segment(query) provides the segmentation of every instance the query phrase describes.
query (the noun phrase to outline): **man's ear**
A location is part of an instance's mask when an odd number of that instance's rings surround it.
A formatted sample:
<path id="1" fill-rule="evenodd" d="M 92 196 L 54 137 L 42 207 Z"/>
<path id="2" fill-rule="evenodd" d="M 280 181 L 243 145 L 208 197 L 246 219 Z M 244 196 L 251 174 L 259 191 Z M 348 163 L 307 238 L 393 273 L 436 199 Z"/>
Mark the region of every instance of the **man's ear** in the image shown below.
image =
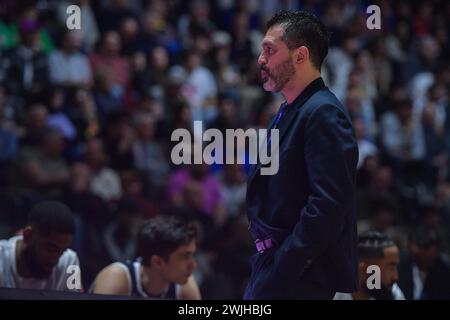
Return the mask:
<path id="1" fill-rule="evenodd" d="M 358 269 L 360 274 L 366 275 L 366 273 L 368 265 L 365 261 L 360 261 L 358 265 Z"/>
<path id="2" fill-rule="evenodd" d="M 27 226 L 23 229 L 22 233 L 24 242 L 27 244 L 31 242 L 31 239 L 34 231 L 31 226 Z"/>
<path id="3" fill-rule="evenodd" d="M 304 46 L 300 46 L 296 51 L 295 62 L 298 64 L 304 63 L 304 62 L 309 60 L 309 50 L 308 48 Z"/>
<path id="4" fill-rule="evenodd" d="M 151 266 L 157 268 L 158 268 L 162 266 L 164 261 L 162 257 L 158 255 L 154 254 L 151 258 Z"/>

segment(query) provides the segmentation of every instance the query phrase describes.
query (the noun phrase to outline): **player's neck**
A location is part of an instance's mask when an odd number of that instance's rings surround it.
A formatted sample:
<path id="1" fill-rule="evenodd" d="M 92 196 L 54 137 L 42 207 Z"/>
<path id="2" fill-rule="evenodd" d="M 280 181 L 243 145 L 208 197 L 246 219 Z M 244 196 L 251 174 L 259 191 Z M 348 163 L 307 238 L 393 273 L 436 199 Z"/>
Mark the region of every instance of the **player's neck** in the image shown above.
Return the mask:
<path id="1" fill-rule="evenodd" d="M 298 71 L 291 81 L 289 81 L 281 91 L 288 104 L 291 104 L 303 91 L 309 84 L 321 76 L 320 71 L 313 69 L 305 70 L 300 72 Z"/>
<path id="2" fill-rule="evenodd" d="M 160 296 L 167 291 L 170 284 L 166 281 L 158 274 L 150 268 L 146 268 L 142 267 L 141 270 L 141 275 L 142 285 L 146 292 L 154 296 Z"/>
<path id="3" fill-rule="evenodd" d="M 359 291 L 352 293 L 352 296 L 354 300 L 369 300 L 370 297 L 369 296 L 365 290 L 361 290 L 361 288 Z"/>

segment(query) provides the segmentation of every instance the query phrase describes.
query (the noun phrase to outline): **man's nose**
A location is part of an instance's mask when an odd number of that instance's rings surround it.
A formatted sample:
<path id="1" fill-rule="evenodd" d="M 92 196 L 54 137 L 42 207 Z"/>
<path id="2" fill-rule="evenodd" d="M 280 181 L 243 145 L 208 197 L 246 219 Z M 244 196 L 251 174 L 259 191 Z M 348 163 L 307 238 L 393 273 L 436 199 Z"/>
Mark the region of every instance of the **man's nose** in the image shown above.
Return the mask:
<path id="1" fill-rule="evenodd" d="M 392 280 L 393 282 L 397 282 L 398 280 L 398 271 L 396 270 L 394 270 L 392 274 Z"/>
<path id="2" fill-rule="evenodd" d="M 259 65 L 263 65 L 267 64 L 267 60 L 263 53 L 261 53 L 258 58 L 258 63 Z"/>

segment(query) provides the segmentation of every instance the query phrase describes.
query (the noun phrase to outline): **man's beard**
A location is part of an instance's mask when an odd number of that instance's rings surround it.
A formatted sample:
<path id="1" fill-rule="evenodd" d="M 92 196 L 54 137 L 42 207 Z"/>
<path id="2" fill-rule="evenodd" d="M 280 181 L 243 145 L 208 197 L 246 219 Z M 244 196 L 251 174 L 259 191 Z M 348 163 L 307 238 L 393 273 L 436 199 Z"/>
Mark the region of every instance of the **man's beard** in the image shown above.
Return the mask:
<path id="1" fill-rule="evenodd" d="M 51 273 L 51 271 L 47 271 L 42 268 L 37 261 L 36 255 L 32 248 L 33 247 L 28 246 L 23 249 L 22 254 L 23 263 L 26 265 L 30 273 L 32 278 L 40 279 L 44 279 L 49 277 Z"/>
<path id="2" fill-rule="evenodd" d="M 394 297 L 392 291 L 392 286 L 390 287 L 391 289 L 386 288 L 386 287 L 383 286 L 379 289 L 377 289 L 367 290 L 368 295 L 372 297 L 376 300 L 394 300 Z"/>
<path id="3" fill-rule="evenodd" d="M 295 69 L 292 62 L 289 58 L 284 61 L 278 65 L 272 70 L 271 70 L 264 65 L 261 66 L 260 69 L 266 72 L 268 77 L 267 81 L 269 81 L 269 77 L 275 85 L 273 92 L 279 92 L 284 88 L 286 84 L 291 78 L 295 73 Z"/>

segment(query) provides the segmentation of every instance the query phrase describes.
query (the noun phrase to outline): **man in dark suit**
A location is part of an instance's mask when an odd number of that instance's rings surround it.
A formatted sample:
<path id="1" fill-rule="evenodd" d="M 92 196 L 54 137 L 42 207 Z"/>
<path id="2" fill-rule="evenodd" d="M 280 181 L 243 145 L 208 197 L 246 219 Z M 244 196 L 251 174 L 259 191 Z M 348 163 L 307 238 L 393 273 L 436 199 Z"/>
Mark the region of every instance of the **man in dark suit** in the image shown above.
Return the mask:
<path id="1" fill-rule="evenodd" d="M 299 11 L 280 11 L 268 22 L 258 62 L 265 91 L 282 93 L 285 100 L 269 128 L 279 129 L 279 171 L 272 175 L 261 174 L 261 163 L 254 165 L 249 174 L 246 205 L 250 223 L 249 227 L 258 251 L 252 258 L 252 273 L 243 299 L 332 299 L 336 292 L 354 292 L 358 287 L 357 238 L 355 210 L 355 180 L 358 155 L 357 145 L 351 121 L 345 109 L 335 96 L 324 84 L 320 74 L 320 68 L 328 50 L 328 32 L 321 22 L 312 14 Z M 267 137 L 268 144 L 278 142 Z"/>
<path id="2" fill-rule="evenodd" d="M 408 242 L 408 252 L 401 257 L 399 268 L 399 285 L 407 299 L 422 300 L 450 300 L 450 259 L 446 254 L 440 253 L 440 237 L 436 230 L 430 227 L 420 227 L 411 232 Z"/>

